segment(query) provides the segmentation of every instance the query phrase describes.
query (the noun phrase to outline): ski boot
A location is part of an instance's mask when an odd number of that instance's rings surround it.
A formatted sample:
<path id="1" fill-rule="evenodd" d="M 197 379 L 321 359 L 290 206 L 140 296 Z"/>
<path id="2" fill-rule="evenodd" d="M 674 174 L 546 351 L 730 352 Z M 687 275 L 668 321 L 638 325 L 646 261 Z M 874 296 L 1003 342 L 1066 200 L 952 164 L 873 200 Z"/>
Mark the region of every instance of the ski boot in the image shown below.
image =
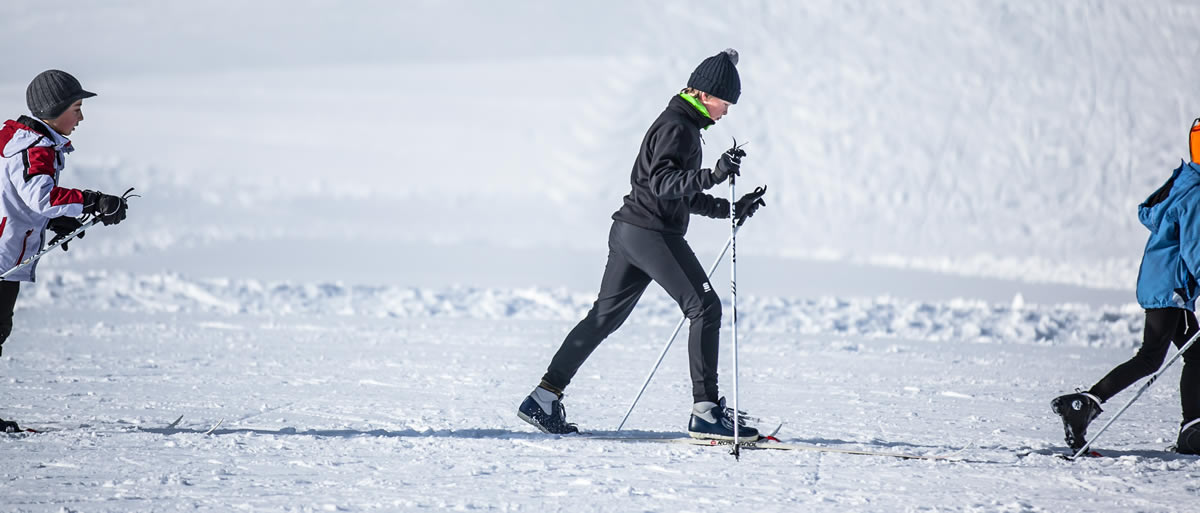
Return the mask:
<path id="1" fill-rule="evenodd" d="M 695 403 L 692 412 L 688 429 L 689 436 L 698 439 L 723 440 L 734 441 L 733 417 L 734 413 L 733 408 L 726 408 L 726 401 L 723 396 L 718 403 L 707 401 Z M 761 438 L 759 432 L 756 428 L 745 426 L 745 418 L 738 418 L 738 441 L 755 441 Z"/>
<path id="2" fill-rule="evenodd" d="M 0 418 L 0 433 L 17 433 L 22 432 L 21 428 L 13 421 L 6 421 Z"/>
<path id="3" fill-rule="evenodd" d="M 554 393 L 539 386 L 530 393 L 519 407 L 518 417 L 548 434 L 565 434 L 578 433 L 577 425 L 567 423 L 565 409 L 562 404 L 560 397 Z"/>
<path id="4" fill-rule="evenodd" d="M 1065 435 L 1065 440 L 1072 451 L 1078 451 L 1087 443 L 1085 438 L 1087 427 L 1102 411 L 1098 397 L 1086 392 L 1063 395 L 1053 399 L 1051 405 L 1054 412 L 1062 418 Z"/>
<path id="5" fill-rule="evenodd" d="M 1200 454 L 1200 419 L 1195 419 L 1185 423 L 1181 427 L 1175 448 L 1175 452 L 1182 454 L 1196 455 Z"/>

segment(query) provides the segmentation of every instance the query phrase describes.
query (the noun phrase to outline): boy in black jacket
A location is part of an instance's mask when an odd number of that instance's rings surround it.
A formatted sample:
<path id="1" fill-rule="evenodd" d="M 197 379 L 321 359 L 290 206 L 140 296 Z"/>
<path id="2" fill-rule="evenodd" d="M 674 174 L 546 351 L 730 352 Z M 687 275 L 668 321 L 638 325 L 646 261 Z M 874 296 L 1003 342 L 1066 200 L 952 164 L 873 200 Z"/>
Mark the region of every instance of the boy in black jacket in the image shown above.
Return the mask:
<path id="1" fill-rule="evenodd" d="M 731 215 L 729 201 L 702 192 L 726 180 L 732 174 L 738 174 L 744 151 L 735 146 L 723 154 L 713 169 L 702 168 L 701 131 L 720 119 L 741 95 L 736 51 L 729 49 L 704 60 L 693 72 L 683 92 L 674 97 L 646 133 L 631 173 L 631 191 L 616 214 L 609 236 L 609 254 L 598 297 L 589 313 L 567 336 L 539 384 L 520 406 L 518 416 L 546 433 L 577 433 L 576 425 L 567 423 L 561 400 L 564 389 L 592 351 L 624 322 L 651 281 L 658 282 L 677 303 L 691 322 L 688 346 L 694 403 L 688 434 L 696 438 L 733 439 L 732 417 L 718 393 L 717 374 L 721 304 L 702 266 L 684 238 L 691 213 L 723 219 Z M 750 217 L 761 204 L 765 188 L 739 198 L 732 210 L 740 218 Z M 753 440 L 760 436 L 755 428 L 739 426 L 739 438 Z"/>

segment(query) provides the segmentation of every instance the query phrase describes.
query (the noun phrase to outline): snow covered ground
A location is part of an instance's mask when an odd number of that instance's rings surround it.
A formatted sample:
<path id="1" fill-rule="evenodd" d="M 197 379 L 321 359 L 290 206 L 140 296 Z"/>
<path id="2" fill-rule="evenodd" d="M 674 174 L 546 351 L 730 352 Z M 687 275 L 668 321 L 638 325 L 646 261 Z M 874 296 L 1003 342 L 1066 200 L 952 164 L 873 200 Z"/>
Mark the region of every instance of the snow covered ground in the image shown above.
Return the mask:
<path id="1" fill-rule="evenodd" d="M 550 437 L 534 432 L 514 416 L 515 403 L 536 382 L 557 341 L 585 305 L 585 297 L 534 289 L 509 291 L 266 286 L 253 283 L 206 284 L 175 279 L 109 276 L 94 282 L 66 277 L 56 285 L 73 297 L 57 308 L 40 296 L 21 312 L 21 337 L 1 361 L 9 415 L 51 432 L 0 441 L 6 509 L 20 511 L 419 510 L 712 511 L 734 507 L 765 511 L 827 511 L 968 510 L 983 511 L 1190 510 L 1200 461 L 1164 452 L 1178 426 L 1174 371 L 1105 436 L 1101 449 L 1111 457 L 1071 463 L 1051 455 L 1062 446 L 1060 428 L 1049 413 L 1048 397 L 1098 375 L 1130 352 L 1142 319 L 1130 308 L 1000 307 L 968 302 L 937 304 L 892 300 L 750 300 L 742 336 L 740 396 L 744 408 L 784 424 L 782 435 L 790 441 L 957 457 L 963 461 L 937 462 L 816 453 L 746 452 L 738 463 L 724 449 Z M 656 297 L 597 352 L 574 383 L 566 401 L 571 418 L 590 431 L 611 435 L 675 317 L 670 301 Z M 682 435 L 689 395 L 684 354 L 677 346 L 626 427 L 631 434 Z M 163 429 L 179 414 L 185 418 L 176 429 Z M 211 436 L 202 434 L 223 418 Z"/>
<path id="2" fill-rule="evenodd" d="M 1142 320 L 1131 293 L 1144 236 L 1134 208 L 1187 154 L 1185 130 L 1200 112 L 1196 99 L 1199 6 L 1188 2 L 719 2 L 691 1 L 591 5 L 539 2 L 103 2 L 53 10 L 25 0 L 0 4 L 0 26 L 9 37 L 0 79 L 0 111 L 17 116 L 29 78 L 46 68 L 68 69 L 100 96 L 87 101 L 62 185 L 141 193 L 124 224 L 102 229 L 44 260 L 37 284 L 23 286 L 14 333 L 0 358 L 0 415 L 48 432 L 0 439 L 0 511 L 340 511 L 402 510 L 591 511 L 1190 511 L 1200 460 L 1164 453 L 1178 428 L 1178 368 L 1170 370 L 1099 442 L 1107 458 L 1071 463 L 1051 456 L 1064 445 L 1049 399 L 1095 380 L 1138 347 Z M 769 184 L 768 205 L 739 236 L 740 398 L 746 410 L 783 425 L 782 438 L 798 442 L 948 456 L 959 461 L 936 462 L 797 452 L 747 452 L 738 463 L 723 450 L 661 444 L 562 439 L 533 432 L 514 415 L 566 332 L 590 304 L 602 269 L 609 216 L 627 190 L 629 167 L 644 129 L 699 61 L 729 45 L 742 52 L 743 99 L 705 137 L 710 160 L 734 137 L 749 141 L 744 184 Z M 597 351 L 568 391 L 569 418 L 593 432 L 612 432 L 680 314 L 655 288 L 626 325 Z M 683 344 L 676 345 L 627 426 L 634 434 L 682 434 L 689 402 Z M 688 238 L 706 265 L 727 237 L 727 224 L 697 219 Z M 732 394 L 730 353 L 722 358 L 723 391 Z M 713 280 L 727 298 L 727 266 Z M 1131 394 L 1127 391 L 1105 407 L 1111 415 Z"/>

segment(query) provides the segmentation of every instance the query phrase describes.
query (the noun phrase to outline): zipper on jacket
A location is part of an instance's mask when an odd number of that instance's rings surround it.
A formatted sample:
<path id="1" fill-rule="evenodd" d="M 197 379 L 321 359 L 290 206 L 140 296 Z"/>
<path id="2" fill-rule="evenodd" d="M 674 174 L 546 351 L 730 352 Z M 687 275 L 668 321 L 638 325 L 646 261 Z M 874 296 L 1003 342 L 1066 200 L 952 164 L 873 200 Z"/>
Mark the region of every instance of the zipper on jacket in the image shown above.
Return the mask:
<path id="1" fill-rule="evenodd" d="M 17 260 L 15 265 L 19 265 L 23 260 L 26 253 L 26 247 L 29 236 L 33 233 L 33 230 L 27 230 L 27 231 L 22 243 L 22 250 Z"/>

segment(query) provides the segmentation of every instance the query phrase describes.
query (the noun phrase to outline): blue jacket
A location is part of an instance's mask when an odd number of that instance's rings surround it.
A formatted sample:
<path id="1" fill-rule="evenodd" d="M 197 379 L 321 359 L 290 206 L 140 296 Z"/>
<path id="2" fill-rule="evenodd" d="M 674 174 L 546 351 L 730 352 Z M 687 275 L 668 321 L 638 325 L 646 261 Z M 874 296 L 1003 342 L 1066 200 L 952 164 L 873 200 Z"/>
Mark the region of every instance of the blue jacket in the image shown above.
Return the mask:
<path id="1" fill-rule="evenodd" d="M 1200 276 L 1200 164 L 1183 162 L 1164 185 L 1139 206 L 1139 219 L 1151 232 L 1144 252 L 1137 283 L 1137 298 L 1140 305 L 1145 309 L 1175 307 L 1194 311 L 1199 289 L 1196 276 Z"/>

